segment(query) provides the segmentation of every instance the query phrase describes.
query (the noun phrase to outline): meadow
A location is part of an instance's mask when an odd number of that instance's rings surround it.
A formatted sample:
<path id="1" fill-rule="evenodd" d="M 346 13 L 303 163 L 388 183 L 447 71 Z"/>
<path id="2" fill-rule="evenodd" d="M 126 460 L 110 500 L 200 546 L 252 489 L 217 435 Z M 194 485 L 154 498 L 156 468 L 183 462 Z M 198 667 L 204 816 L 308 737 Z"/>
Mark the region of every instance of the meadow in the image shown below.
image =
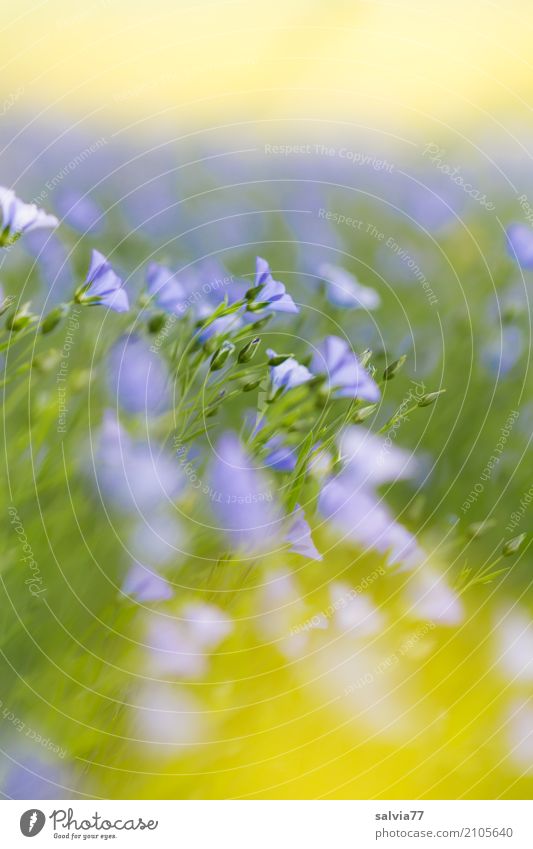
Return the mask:
<path id="1" fill-rule="evenodd" d="M 0 241 L 3 473 L 0 647 L 0 788 L 5 798 L 530 798 L 533 787 L 533 632 L 530 570 L 532 387 L 530 373 L 533 178 L 526 151 L 505 139 L 460 144 L 447 137 L 411 143 L 349 128 L 327 134 L 318 122 L 289 133 L 226 128 L 181 138 L 161 128 L 145 134 L 35 120 L 19 126 L 7 119 L 1 137 Z"/>

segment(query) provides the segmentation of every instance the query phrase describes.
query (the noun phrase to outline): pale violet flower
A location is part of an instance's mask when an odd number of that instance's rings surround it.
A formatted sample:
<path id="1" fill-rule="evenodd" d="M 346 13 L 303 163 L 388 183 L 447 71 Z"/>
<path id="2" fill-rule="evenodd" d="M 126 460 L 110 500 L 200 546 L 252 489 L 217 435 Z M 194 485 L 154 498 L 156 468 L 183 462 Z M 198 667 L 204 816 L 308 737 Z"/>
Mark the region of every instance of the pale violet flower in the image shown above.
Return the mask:
<path id="1" fill-rule="evenodd" d="M 345 471 L 349 472 L 353 480 L 359 485 L 373 488 L 384 483 L 389 483 L 414 477 L 419 470 L 419 466 L 413 453 L 402 448 L 373 433 L 362 426 L 358 425 L 345 428 L 341 433 L 339 441 L 340 454 L 343 460 Z"/>
<path id="2" fill-rule="evenodd" d="M 257 257 L 256 264 L 255 290 L 254 297 L 250 300 L 249 305 L 254 307 L 255 310 L 264 309 L 269 309 L 275 312 L 292 313 L 298 313 L 299 310 L 292 298 L 286 291 L 284 284 L 273 279 L 268 262 L 261 257 Z"/>
<path id="3" fill-rule="evenodd" d="M 416 539 L 408 530 L 398 523 L 381 498 L 370 490 L 356 487 L 348 474 L 342 474 L 326 482 L 321 491 L 319 499 L 319 508 L 322 515 L 329 520 L 332 529 L 341 534 L 342 538 L 352 541 L 361 547 L 375 550 L 388 556 L 389 565 L 400 562 L 404 568 L 412 568 L 422 562 L 424 554 L 418 545 Z"/>
<path id="4" fill-rule="evenodd" d="M 181 556 L 185 539 L 185 531 L 183 525 L 173 511 L 165 510 L 154 514 L 150 513 L 149 519 L 144 517 L 135 524 L 130 533 L 128 540 L 128 548 L 133 557 L 141 563 L 149 563 L 156 566 L 163 566 L 171 561 L 175 561 Z"/>
<path id="5" fill-rule="evenodd" d="M 407 611 L 409 615 L 424 621 L 430 621 L 443 626 L 458 626 L 464 619 L 464 608 L 457 592 L 448 584 L 444 575 L 440 574 L 426 564 L 410 576 L 407 588 Z"/>
<path id="6" fill-rule="evenodd" d="M 198 340 L 203 344 L 215 335 L 223 335 L 237 330 L 243 326 L 243 319 L 241 315 L 243 307 L 228 315 L 222 316 L 209 323 L 206 327 L 201 327 L 198 333 Z M 204 304 L 199 305 L 197 312 L 198 320 L 209 318 L 217 307 L 212 304 Z"/>
<path id="7" fill-rule="evenodd" d="M 509 226 L 506 232 L 508 253 L 519 265 L 522 269 L 529 270 L 533 269 L 533 229 L 527 224 L 516 223 Z"/>
<path id="8" fill-rule="evenodd" d="M 413 568 L 423 562 L 425 555 L 414 536 L 396 520 L 376 489 L 380 485 L 413 476 L 418 468 L 411 455 L 359 426 L 346 428 L 339 439 L 339 452 L 344 464 L 342 470 L 323 484 L 319 499 L 319 508 L 323 516 L 330 520 L 331 527 L 356 544 L 386 554 L 389 565 L 401 564 L 403 569 Z"/>
<path id="9" fill-rule="evenodd" d="M 294 357 L 290 356 L 278 365 L 271 366 L 270 373 L 273 387 L 277 390 L 290 390 L 307 382 L 313 378 L 313 374 L 304 366 L 298 363 Z M 268 348 L 267 353 L 270 358 L 277 357 L 276 352 Z"/>
<path id="10" fill-rule="evenodd" d="M 285 445 L 280 434 L 276 434 L 264 444 L 265 456 L 265 465 L 277 471 L 284 472 L 290 472 L 294 470 L 297 460 L 297 454 L 296 450 Z"/>
<path id="11" fill-rule="evenodd" d="M 141 413 L 149 417 L 156 416 L 168 410 L 171 402 L 171 394 L 168 370 L 164 361 L 149 345 L 143 338 L 135 334 L 119 337 L 112 347 L 108 355 L 107 381 L 110 394 L 114 402 L 118 402 L 121 408 L 128 412 L 135 414 Z"/>
<path id="12" fill-rule="evenodd" d="M 481 362 L 493 375 L 505 377 L 523 355 L 526 341 L 522 328 L 512 324 L 505 324 L 496 332 L 488 333 L 488 340 L 481 349 Z"/>
<path id="13" fill-rule="evenodd" d="M 163 616 L 151 615 L 147 622 L 147 638 L 149 646 L 149 668 L 161 675 L 169 675 L 192 679 L 199 679 L 207 670 L 208 653 L 213 651 L 232 633 L 233 625 L 231 618 L 216 606 L 202 602 L 191 602 L 182 609 L 180 616 L 173 619 Z"/>
<path id="14" fill-rule="evenodd" d="M 186 300 L 187 294 L 184 287 L 178 280 L 175 273 L 166 267 L 157 263 L 153 262 L 148 265 L 146 275 L 147 291 L 153 298 L 158 307 L 164 311 L 176 315 L 181 315 L 185 312 L 187 307 Z"/>
<path id="15" fill-rule="evenodd" d="M 361 285 L 355 276 L 351 274 L 341 267 L 324 262 L 318 269 L 320 276 L 326 284 L 327 299 L 336 306 L 349 309 L 364 309 L 373 310 L 380 306 L 381 300 L 379 295 L 374 289 Z"/>
<path id="16" fill-rule="evenodd" d="M 127 513 L 139 513 L 145 516 L 172 502 L 184 487 L 185 480 L 170 454 L 163 451 L 159 443 L 132 439 L 120 425 L 112 411 L 107 411 L 100 432 L 95 455 L 94 474 L 99 492 L 106 504 Z"/>
<path id="17" fill-rule="evenodd" d="M 132 709 L 130 720 L 131 724 L 131 732 L 138 744 L 148 748 L 159 760 L 165 759 L 173 760 L 183 752 L 198 744 L 204 739 L 206 732 L 206 721 L 201 703 L 188 691 L 174 683 L 147 681 L 141 685 L 135 694 L 135 705 Z"/>
<path id="18" fill-rule="evenodd" d="M 356 398 L 361 399 L 374 403 L 380 400 L 380 392 L 378 386 L 368 372 L 359 362 L 347 341 L 337 336 L 327 336 L 312 360 L 312 368 L 315 373 L 326 375 L 329 387 L 334 397 Z"/>
<path id="19" fill-rule="evenodd" d="M 500 613 L 493 629 L 497 645 L 496 653 L 497 661 L 509 680 L 532 684 L 533 680 L 533 621 L 524 609 L 511 609 Z"/>
<path id="20" fill-rule="evenodd" d="M 512 764 L 520 775 L 526 775 L 530 776 L 533 772 L 533 700 L 527 696 L 512 700 L 509 709 L 505 729 L 507 740 L 508 759 L 507 763 Z"/>
<path id="21" fill-rule="evenodd" d="M 355 591 L 346 583 L 334 581 L 330 586 L 329 592 L 334 612 L 333 616 L 336 628 L 342 632 L 349 632 L 358 637 L 369 637 L 380 633 L 386 625 L 384 614 L 376 607 L 368 596 Z"/>
<path id="22" fill-rule="evenodd" d="M 210 493 L 212 508 L 223 531 L 233 546 L 254 554 L 265 553 L 282 547 L 287 542 L 290 550 L 312 559 L 322 559 L 311 538 L 309 527 L 300 507 L 286 518 L 274 501 L 268 479 L 261 468 L 257 468 L 234 433 L 226 433 L 215 446 L 216 458 L 211 464 L 210 483 Z"/>
<path id="23" fill-rule="evenodd" d="M 127 595 L 135 598 L 142 602 L 151 602 L 168 600 L 173 597 L 173 591 L 168 581 L 157 573 L 152 571 L 140 563 L 133 563 L 128 572 L 122 587 L 122 591 Z"/>
<path id="24" fill-rule="evenodd" d="M 286 534 L 286 540 L 290 546 L 289 550 L 310 559 L 321 561 L 322 556 L 316 547 L 311 536 L 311 531 L 301 507 L 297 505 L 294 511 L 289 517 L 289 528 Z"/>
<path id="25" fill-rule="evenodd" d="M 48 214 L 32 203 L 25 203 L 18 198 L 13 190 L 0 186 L 0 247 L 8 245 L 12 243 L 23 234 L 41 228 L 54 228 L 59 224 L 58 219 L 53 215 Z"/>
<path id="26" fill-rule="evenodd" d="M 0 785 L 0 790 L 4 798 L 21 800 L 28 799 L 50 800 L 60 798 L 64 799 L 76 797 L 76 793 L 71 789 L 72 779 L 67 773 L 64 768 L 40 757 L 27 755 L 11 757 L 7 773 Z"/>
<path id="27" fill-rule="evenodd" d="M 191 640 L 199 647 L 206 650 L 214 650 L 233 630 L 233 623 L 230 617 L 215 605 L 199 601 L 186 604 L 181 611 L 181 622 L 186 629 Z"/>
<path id="28" fill-rule="evenodd" d="M 308 618 L 306 607 L 292 573 L 279 569 L 268 572 L 258 592 L 257 607 L 257 612 L 254 618 L 255 626 L 263 638 L 274 643 L 279 651 L 286 657 L 290 659 L 300 657 L 305 653 L 309 640 L 309 634 L 305 628 L 299 627 L 305 623 Z"/>
<path id="29" fill-rule="evenodd" d="M 169 676 L 192 680 L 201 678 L 207 670 L 207 658 L 205 652 L 192 641 L 184 628 L 176 621 L 165 616 L 152 615 L 147 623 L 147 633 L 146 640 L 148 648 L 147 665 L 151 673 L 160 676 Z"/>
<path id="30" fill-rule="evenodd" d="M 77 303 L 91 305 L 103 305 L 116 312 L 127 312 L 129 308 L 129 301 L 122 279 L 115 273 L 107 259 L 98 250 L 93 250 L 89 270 L 84 284 L 76 290 L 75 299 Z"/>
<path id="31" fill-rule="evenodd" d="M 221 437 L 215 447 L 215 456 L 210 469 L 211 505 L 221 529 L 234 546 L 255 552 L 272 546 L 275 535 L 275 525 L 279 519 L 278 511 L 275 509 L 269 481 L 256 466 L 243 447 L 235 434 L 228 432 Z"/>

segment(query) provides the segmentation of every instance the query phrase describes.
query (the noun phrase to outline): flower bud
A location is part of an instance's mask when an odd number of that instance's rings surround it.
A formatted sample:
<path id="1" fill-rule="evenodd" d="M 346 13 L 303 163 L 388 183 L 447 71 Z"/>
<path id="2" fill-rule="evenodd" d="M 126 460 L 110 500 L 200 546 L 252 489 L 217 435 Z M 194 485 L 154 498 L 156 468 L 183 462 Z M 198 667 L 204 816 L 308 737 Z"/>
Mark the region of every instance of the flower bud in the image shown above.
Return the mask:
<path id="1" fill-rule="evenodd" d="M 383 377 L 384 380 L 387 381 L 393 378 L 402 367 L 407 359 L 405 354 L 401 356 L 401 357 L 392 363 L 384 370 Z"/>
<path id="2" fill-rule="evenodd" d="M 18 332 L 28 326 L 32 322 L 36 320 L 36 316 L 32 315 L 29 310 L 30 302 L 28 302 L 6 320 L 6 328 L 14 332 Z"/>
<path id="3" fill-rule="evenodd" d="M 365 349 L 358 357 L 359 362 L 361 366 L 366 367 L 369 363 L 372 356 L 372 351 L 369 349 Z"/>
<path id="4" fill-rule="evenodd" d="M 254 301 L 256 297 L 261 291 L 264 287 L 264 282 L 263 284 L 251 288 L 246 291 L 245 296 L 246 301 Z"/>
<path id="5" fill-rule="evenodd" d="M 288 359 L 295 356 L 291 353 L 289 354 L 279 354 L 274 355 L 269 358 L 268 363 L 271 366 L 278 366 L 285 362 Z"/>
<path id="6" fill-rule="evenodd" d="M 247 307 L 248 312 L 260 312 L 270 306 L 270 304 L 268 301 L 262 302 L 255 302 L 249 301 Z"/>
<path id="7" fill-rule="evenodd" d="M 207 418 L 215 416 L 218 412 L 221 404 L 227 393 L 227 389 L 221 389 L 217 394 L 214 400 L 205 408 L 204 413 L 205 417 Z"/>
<path id="8" fill-rule="evenodd" d="M 45 317 L 41 323 L 40 328 L 42 334 L 46 334 L 54 330 L 55 328 L 69 312 L 69 304 L 62 303 L 53 309 Z"/>
<path id="9" fill-rule="evenodd" d="M 440 395 L 447 391 L 443 389 L 437 391 L 425 394 L 421 396 L 418 402 L 418 407 L 425 407 L 430 405 L 434 403 Z"/>
<path id="10" fill-rule="evenodd" d="M 56 349 L 52 349 L 38 354 L 32 359 L 32 368 L 42 374 L 48 373 L 54 369 L 59 362 L 61 358 L 60 352 Z"/>
<path id="11" fill-rule="evenodd" d="M 6 296 L 0 303 L 0 316 L 4 314 L 13 304 L 14 300 L 13 296 Z"/>
<path id="12" fill-rule="evenodd" d="M 271 321 L 273 317 L 273 313 L 269 313 L 259 320 L 251 325 L 250 329 L 254 331 L 258 331 L 264 327 Z"/>
<path id="13" fill-rule="evenodd" d="M 164 326 L 166 322 L 166 317 L 165 313 L 159 312 L 150 317 L 147 325 L 149 333 L 156 334 L 160 332 Z"/>
<path id="14" fill-rule="evenodd" d="M 70 389 L 75 392 L 83 390 L 89 386 L 95 374 L 95 372 L 88 369 L 81 369 L 73 372 L 69 382 Z"/>
<path id="15" fill-rule="evenodd" d="M 526 537 L 526 533 L 522 533 L 508 541 L 503 545 L 502 550 L 502 556 L 511 556 L 518 552 L 520 548 Z"/>
<path id="16" fill-rule="evenodd" d="M 210 368 L 214 371 L 221 369 L 225 364 L 229 356 L 235 349 L 235 347 L 232 343 L 225 341 L 212 356 Z"/>
<path id="17" fill-rule="evenodd" d="M 367 419 L 376 409 L 377 404 L 373 404 L 371 405 L 365 406 L 355 411 L 355 412 L 351 420 L 355 423 L 360 423 Z"/>
<path id="18" fill-rule="evenodd" d="M 213 354 L 218 350 L 219 344 L 219 340 L 217 335 L 213 335 L 205 341 L 203 346 L 205 351 L 209 354 Z"/>
<path id="19" fill-rule="evenodd" d="M 252 359 L 256 352 L 261 341 L 259 337 L 256 337 L 251 340 L 243 347 L 239 353 L 237 358 L 239 363 L 244 363 L 248 362 Z"/>
<path id="20" fill-rule="evenodd" d="M 253 390 L 257 388 L 261 383 L 263 378 L 257 378 L 259 379 L 247 382 L 243 382 L 240 386 L 243 392 L 248 392 Z"/>
<path id="21" fill-rule="evenodd" d="M 478 522 L 471 523 L 466 529 L 466 535 L 473 539 L 478 537 L 484 534 L 492 529 L 497 524 L 496 520 L 492 519 L 488 519 Z"/>

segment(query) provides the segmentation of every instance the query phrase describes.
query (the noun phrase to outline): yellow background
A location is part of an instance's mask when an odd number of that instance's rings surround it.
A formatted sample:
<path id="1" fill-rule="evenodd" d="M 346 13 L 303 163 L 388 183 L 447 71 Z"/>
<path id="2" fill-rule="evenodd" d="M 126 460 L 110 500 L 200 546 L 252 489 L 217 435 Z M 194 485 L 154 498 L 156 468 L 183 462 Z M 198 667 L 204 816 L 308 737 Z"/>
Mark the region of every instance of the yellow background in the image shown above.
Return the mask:
<path id="1" fill-rule="evenodd" d="M 524 102 L 531 85 L 532 6 L 530 0 L 448 0 L 444 3 L 431 0 L 282 0 L 235 2 L 220 0 L 94 0 L 90 3 L 75 0 L 1 0 L 1 58 L 3 99 L 22 91 L 20 102 L 29 113 L 35 108 L 96 115 L 110 121 L 117 115 L 162 117 L 179 122 L 202 120 L 222 122 L 245 117 L 316 117 L 392 123 L 399 126 L 430 118 L 441 122 L 482 122 L 490 112 L 517 114 L 526 121 L 531 111 Z"/>

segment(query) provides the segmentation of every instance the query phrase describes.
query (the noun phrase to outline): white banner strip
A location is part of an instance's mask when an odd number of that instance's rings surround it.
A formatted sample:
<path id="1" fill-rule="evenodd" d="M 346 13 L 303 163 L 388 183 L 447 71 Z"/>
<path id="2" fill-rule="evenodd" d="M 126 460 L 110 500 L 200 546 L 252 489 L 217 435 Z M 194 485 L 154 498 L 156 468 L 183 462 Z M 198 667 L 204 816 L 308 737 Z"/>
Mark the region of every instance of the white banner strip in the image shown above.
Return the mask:
<path id="1" fill-rule="evenodd" d="M 289 849 L 296 846 L 311 849 L 385 847 L 426 847 L 467 846 L 508 847 L 512 849 L 533 849 L 533 804 L 528 801 L 382 801 L 103 801 L 85 801 L 0 801 L 1 845 L 7 847 L 28 846 L 28 839 L 35 837 L 34 847 L 57 846 L 69 841 L 82 845 L 143 846 L 166 846 L 208 849 Z"/>

